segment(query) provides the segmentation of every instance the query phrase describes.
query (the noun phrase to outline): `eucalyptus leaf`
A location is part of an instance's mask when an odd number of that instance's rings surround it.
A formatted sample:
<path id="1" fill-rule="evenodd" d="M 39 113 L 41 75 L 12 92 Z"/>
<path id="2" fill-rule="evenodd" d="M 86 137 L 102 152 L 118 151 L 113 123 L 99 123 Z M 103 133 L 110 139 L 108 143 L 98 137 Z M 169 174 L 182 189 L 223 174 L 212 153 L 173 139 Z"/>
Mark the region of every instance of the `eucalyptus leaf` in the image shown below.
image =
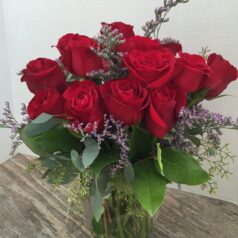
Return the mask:
<path id="1" fill-rule="evenodd" d="M 181 151 L 175 150 L 170 148 L 166 148 L 162 150 L 162 155 L 163 169 L 165 177 L 169 179 L 170 181 L 183 184 L 192 185 L 198 185 L 203 183 L 209 180 L 209 176 L 207 172 L 201 168 L 198 161 L 193 158 L 193 156 Z"/>
<path id="2" fill-rule="evenodd" d="M 103 199 L 102 195 L 101 195 L 99 190 L 97 186 L 96 185 L 95 191 L 92 198 L 92 206 L 95 220 L 97 221 L 95 222 L 99 222 L 104 211 L 103 202 L 104 202 Z"/>
<path id="3" fill-rule="evenodd" d="M 97 141 L 91 137 L 86 137 L 84 142 L 85 146 L 85 148 L 82 155 L 82 162 L 85 168 L 88 168 L 94 161 L 98 156 L 100 151 L 98 145 Z"/>
<path id="4" fill-rule="evenodd" d="M 83 171 L 85 169 L 83 165 L 81 156 L 79 154 L 76 150 L 72 150 L 71 153 L 71 158 L 74 165 L 79 171 Z"/>
<path id="5" fill-rule="evenodd" d="M 134 166 L 135 176 L 135 178 L 131 184 L 134 193 L 136 198 L 140 203 L 145 210 L 153 217 L 153 216 L 157 211 L 160 207 L 163 201 L 165 195 L 167 180 L 159 174 L 159 173 L 156 169 L 155 165 L 155 161 L 153 159 L 149 160 L 148 159 L 146 160 L 137 162 Z"/>

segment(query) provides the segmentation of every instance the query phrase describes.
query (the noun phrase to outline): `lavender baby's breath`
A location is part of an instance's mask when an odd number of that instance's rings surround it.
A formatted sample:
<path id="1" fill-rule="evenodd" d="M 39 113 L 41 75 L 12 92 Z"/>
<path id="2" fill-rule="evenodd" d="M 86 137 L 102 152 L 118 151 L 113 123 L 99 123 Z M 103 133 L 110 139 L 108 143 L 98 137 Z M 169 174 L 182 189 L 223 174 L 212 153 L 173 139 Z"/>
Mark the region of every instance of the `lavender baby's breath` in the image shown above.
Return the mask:
<path id="1" fill-rule="evenodd" d="M 112 173 L 114 174 L 119 170 L 127 166 L 128 162 L 129 146 L 128 127 L 124 125 L 124 123 L 120 121 L 114 119 L 111 115 L 109 116 L 105 115 L 104 118 L 104 123 L 103 130 L 100 132 L 97 131 L 97 123 L 89 123 L 85 125 L 86 124 L 76 122 L 72 122 L 69 124 L 65 125 L 66 127 L 75 132 L 81 134 L 83 138 L 82 140 L 88 136 L 93 136 L 97 141 L 100 148 L 101 144 L 105 141 L 105 137 L 115 142 L 120 149 L 120 159 L 119 159 L 117 164 L 112 168 Z M 91 128 L 90 132 L 86 132 L 87 128 Z"/>
<path id="2" fill-rule="evenodd" d="M 12 113 L 9 102 L 5 102 L 5 107 L 2 114 L 3 118 L 1 119 L 0 120 L 0 127 L 7 128 L 11 130 L 10 138 L 12 141 L 12 146 L 10 151 L 10 155 L 13 156 L 17 148 L 22 142 L 21 138 L 19 135 L 20 130 L 27 124 L 31 121 L 30 120 L 28 116 L 27 111 L 25 104 L 22 104 L 21 111 L 22 119 L 22 123 L 17 122 Z"/>
<path id="3" fill-rule="evenodd" d="M 171 131 L 169 136 L 170 140 L 170 146 L 171 146 L 179 150 L 181 150 L 193 155 L 195 157 L 201 162 L 206 162 L 210 165 L 209 172 L 210 176 L 219 175 L 222 177 L 226 176 L 230 173 L 225 167 L 233 160 L 234 156 L 230 152 L 227 144 L 222 146 L 221 137 L 223 133 L 222 129 L 238 129 L 238 121 L 234 121 L 231 117 L 224 116 L 219 113 L 213 113 L 206 109 L 200 104 L 194 106 L 191 108 L 183 108 L 180 112 L 179 117 L 179 121 Z M 214 182 L 209 182 L 211 186 L 217 186 Z M 200 144 L 193 143 L 195 138 L 195 141 L 200 141 Z M 213 191 L 213 187 L 210 187 L 212 193 Z"/>

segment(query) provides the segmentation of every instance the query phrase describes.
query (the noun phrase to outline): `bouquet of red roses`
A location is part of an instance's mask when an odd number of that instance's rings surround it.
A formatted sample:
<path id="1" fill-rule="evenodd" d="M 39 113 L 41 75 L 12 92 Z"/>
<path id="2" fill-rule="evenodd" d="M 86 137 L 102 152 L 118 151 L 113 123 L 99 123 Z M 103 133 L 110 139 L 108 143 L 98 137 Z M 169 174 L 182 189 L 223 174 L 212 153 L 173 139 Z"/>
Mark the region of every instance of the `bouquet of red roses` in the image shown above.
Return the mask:
<path id="1" fill-rule="evenodd" d="M 159 25 L 157 21 L 151 21 L 144 26 L 145 36 L 134 35 L 133 26 L 121 22 L 103 23 L 99 35 L 95 38 L 77 34 L 67 34 L 60 38 L 56 46 L 61 56 L 56 60 L 41 58 L 30 61 L 22 72 L 21 81 L 26 83 L 29 90 L 35 95 L 26 108 L 23 104 L 22 113 L 25 120 L 19 124 L 12 115 L 8 103 L 0 126 L 12 128 L 13 149 L 23 141 L 38 157 L 32 166 L 44 168 L 44 176 L 49 182 L 57 185 L 70 183 L 68 200 L 71 211 L 83 208 L 84 201 L 90 200 L 94 216 L 92 225 L 95 233 L 111 237 L 145 237 L 150 228 L 150 217 L 154 216 L 160 207 L 165 195 L 166 185 L 172 182 L 190 185 L 203 185 L 213 191 L 214 187 L 213 178 L 215 174 L 225 175 L 223 160 L 232 158 L 220 141 L 221 128 L 238 129 L 238 122 L 217 113 L 212 113 L 202 107 L 199 103 L 205 99 L 211 100 L 219 96 L 229 83 L 237 79 L 238 75 L 237 69 L 221 56 L 214 53 L 207 56 L 208 51 L 204 48 L 201 55 L 185 53 L 180 43 L 169 38 L 160 41 L 151 37 Z M 209 159 L 211 168 L 207 172 L 200 166 Z M 162 14 L 163 10 L 157 10 L 157 15 Z M 218 154 L 221 163 L 216 163 Z"/>

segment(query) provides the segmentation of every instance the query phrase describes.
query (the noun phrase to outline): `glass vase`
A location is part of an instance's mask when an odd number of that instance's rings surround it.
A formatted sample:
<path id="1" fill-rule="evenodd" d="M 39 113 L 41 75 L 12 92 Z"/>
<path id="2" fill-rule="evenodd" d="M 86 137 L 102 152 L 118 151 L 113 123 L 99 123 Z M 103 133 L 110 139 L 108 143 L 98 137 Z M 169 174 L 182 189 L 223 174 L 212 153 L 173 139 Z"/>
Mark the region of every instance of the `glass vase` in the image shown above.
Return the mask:
<path id="1" fill-rule="evenodd" d="M 148 212 L 144 210 L 135 198 L 127 196 L 122 196 L 122 197 L 113 195 L 108 199 L 104 199 L 104 211 L 101 218 L 98 222 L 93 217 L 92 209 L 92 205 L 90 201 L 85 204 L 85 214 L 84 216 L 89 229 L 92 231 L 92 236 L 96 238 L 145 238 L 149 237 L 152 231 L 153 225 L 154 216 L 152 219 Z"/>

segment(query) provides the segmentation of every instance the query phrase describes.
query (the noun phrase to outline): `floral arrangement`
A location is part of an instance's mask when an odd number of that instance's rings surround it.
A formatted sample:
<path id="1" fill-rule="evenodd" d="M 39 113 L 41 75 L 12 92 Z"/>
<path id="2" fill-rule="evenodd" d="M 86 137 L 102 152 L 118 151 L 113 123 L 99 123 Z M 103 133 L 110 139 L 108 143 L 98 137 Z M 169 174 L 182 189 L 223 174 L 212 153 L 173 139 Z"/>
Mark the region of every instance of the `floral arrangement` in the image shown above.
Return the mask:
<path id="1" fill-rule="evenodd" d="M 225 167 L 233 158 L 226 145 L 221 144 L 222 128 L 238 129 L 238 121 L 204 109 L 200 102 L 219 97 L 228 84 L 238 78 L 238 70 L 221 56 L 214 53 L 208 55 L 208 49 L 203 49 L 202 55 L 186 53 L 182 50 L 182 45 L 177 41 L 170 39 L 158 40 L 158 33 L 162 23 L 167 21 L 166 16 L 171 8 L 186 1 L 178 0 L 176 1 L 164 1 L 164 6 L 155 10 L 156 19 L 148 22 L 143 28 L 145 36 L 134 35 L 133 26 L 121 22 L 103 23 L 99 35 L 94 38 L 77 34 L 67 34 L 60 38 L 56 46 L 61 56 L 56 60 L 41 58 L 30 61 L 21 73 L 21 81 L 25 83 L 34 96 L 27 106 L 23 105 L 22 110 L 23 120 L 21 124 L 15 120 L 7 103 L 3 114 L 5 118 L 0 121 L 1 127 L 10 128 L 12 132 L 13 146 L 11 153 L 13 154 L 17 146 L 23 142 L 39 157 L 30 165 L 31 169 L 36 168 L 43 169 L 48 182 L 56 185 L 70 183 L 68 198 L 70 212 L 82 211 L 85 201 L 91 200 L 93 215 L 92 225 L 95 234 L 107 237 L 145 237 L 151 226 L 151 219 L 161 206 L 166 192 L 166 185 L 172 182 L 190 185 L 201 185 L 209 188 L 212 193 L 216 186 L 214 177 L 217 173 L 223 177 L 229 173 Z M 207 172 L 201 166 L 209 164 Z"/>

